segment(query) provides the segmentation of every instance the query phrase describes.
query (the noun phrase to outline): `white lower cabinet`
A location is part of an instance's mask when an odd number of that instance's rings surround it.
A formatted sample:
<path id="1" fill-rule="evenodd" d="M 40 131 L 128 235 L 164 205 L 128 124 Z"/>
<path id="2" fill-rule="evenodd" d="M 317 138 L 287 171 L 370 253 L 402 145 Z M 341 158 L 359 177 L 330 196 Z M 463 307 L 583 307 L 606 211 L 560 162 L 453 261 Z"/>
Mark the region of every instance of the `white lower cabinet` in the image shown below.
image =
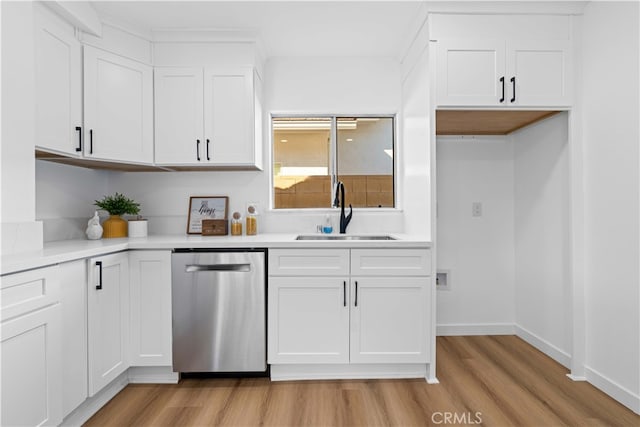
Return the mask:
<path id="1" fill-rule="evenodd" d="M 0 330 L 1 342 L 0 351 L 2 356 L 1 369 L 1 408 L 0 424 L 4 426 L 45 425 L 58 425 L 62 420 L 62 397 L 60 393 L 62 379 L 61 370 L 60 299 L 59 285 L 56 266 L 2 276 L 0 301 L 2 305 Z"/>
<path id="2" fill-rule="evenodd" d="M 62 327 L 62 374 L 63 378 L 62 389 L 63 418 L 67 416 L 88 397 L 87 311 L 87 263 L 83 260 L 73 261 L 59 265 L 61 289 Z"/>
<path id="3" fill-rule="evenodd" d="M 129 368 L 129 299 L 129 278 L 128 255 L 127 251 L 88 259 L 88 363 L 89 373 L 89 396 L 93 396 L 105 386 Z"/>
<path id="4" fill-rule="evenodd" d="M 431 299 L 430 260 L 429 251 L 425 249 L 355 249 L 291 250 L 270 250 L 268 338 L 268 362 L 274 364 L 423 364 L 430 362 L 430 315 Z M 358 272 L 357 276 L 344 276 L 344 265 L 351 273 Z M 295 267 L 293 259 L 299 267 Z"/>
<path id="5" fill-rule="evenodd" d="M 129 255 L 130 273 L 131 333 L 131 366 L 172 366 L 171 274 L 171 251 L 130 251 Z"/>
<path id="6" fill-rule="evenodd" d="M 351 279 L 353 303 L 351 307 L 350 340 L 350 362 L 355 363 L 426 363 L 428 354 L 429 296 L 429 277 L 356 277 Z"/>
<path id="7" fill-rule="evenodd" d="M 349 363 L 349 325 L 348 278 L 332 277 L 270 277 L 269 282 L 269 295 L 268 299 L 269 315 L 269 332 L 268 355 L 269 363 Z"/>

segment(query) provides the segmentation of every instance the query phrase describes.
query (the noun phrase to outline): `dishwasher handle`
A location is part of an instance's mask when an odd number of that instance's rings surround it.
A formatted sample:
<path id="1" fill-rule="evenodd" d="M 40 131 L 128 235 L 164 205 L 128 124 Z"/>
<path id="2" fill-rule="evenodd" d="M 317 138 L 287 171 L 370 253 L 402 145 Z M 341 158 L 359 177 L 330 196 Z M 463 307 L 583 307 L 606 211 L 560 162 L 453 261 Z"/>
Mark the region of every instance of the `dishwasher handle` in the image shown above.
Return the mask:
<path id="1" fill-rule="evenodd" d="M 185 272 L 192 273 L 192 272 L 215 271 L 245 272 L 251 272 L 251 264 L 247 263 L 241 264 L 190 264 L 185 266 Z"/>

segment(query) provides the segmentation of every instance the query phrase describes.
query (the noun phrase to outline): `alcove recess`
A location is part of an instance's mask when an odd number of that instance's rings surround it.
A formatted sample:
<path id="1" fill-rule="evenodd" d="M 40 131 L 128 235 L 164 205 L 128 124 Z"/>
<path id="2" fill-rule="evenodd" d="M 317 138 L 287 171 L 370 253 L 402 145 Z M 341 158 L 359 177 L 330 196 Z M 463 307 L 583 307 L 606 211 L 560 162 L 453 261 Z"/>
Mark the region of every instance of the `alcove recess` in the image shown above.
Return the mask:
<path id="1" fill-rule="evenodd" d="M 552 116 L 561 111 L 537 110 L 436 110 L 436 135 L 506 135 L 534 123 Z"/>

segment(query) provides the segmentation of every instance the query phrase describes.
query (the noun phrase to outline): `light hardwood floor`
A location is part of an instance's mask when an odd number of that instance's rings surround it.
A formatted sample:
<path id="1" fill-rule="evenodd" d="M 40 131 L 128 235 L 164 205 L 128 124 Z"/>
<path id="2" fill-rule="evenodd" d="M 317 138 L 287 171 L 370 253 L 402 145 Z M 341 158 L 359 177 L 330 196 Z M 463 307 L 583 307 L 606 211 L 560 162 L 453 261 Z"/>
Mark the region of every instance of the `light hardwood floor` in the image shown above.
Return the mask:
<path id="1" fill-rule="evenodd" d="M 366 380 L 271 382 L 267 379 L 186 379 L 175 385 L 129 385 L 87 422 L 87 426 L 191 426 L 214 425 L 245 426 L 269 425 L 278 426 L 421 426 L 428 425 L 543 426 L 611 426 L 640 427 L 640 417 L 586 382 L 574 382 L 566 377 L 566 369 L 515 336 L 478 336 L 474 337 L 441 337 L 437 338 L 438 385 L 429 385 L 423 380 Z"/>

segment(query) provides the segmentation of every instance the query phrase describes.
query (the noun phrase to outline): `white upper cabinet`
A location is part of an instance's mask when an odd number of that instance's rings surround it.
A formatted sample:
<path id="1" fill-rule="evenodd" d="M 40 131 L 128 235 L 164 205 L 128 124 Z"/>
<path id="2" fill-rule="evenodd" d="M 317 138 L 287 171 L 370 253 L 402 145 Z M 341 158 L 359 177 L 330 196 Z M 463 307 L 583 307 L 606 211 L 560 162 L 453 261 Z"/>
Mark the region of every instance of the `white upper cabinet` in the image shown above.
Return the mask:
<path id="1" fill-rule="evenodd" d="M 153 128 L 152 67 L 90 46 L 84 46 L 84 156 L 91 158 L 124 162 L 148 164 L 153 163 Z"/>
<path id="2" fill-rule="evenodd" d="M 191 67 L 156 67 L 155 72 L 155 162 L 160 165 L 187 166 L 260 167 L 259 132 L 262 120 L 256 120 L 257 108 L 257 94 L 254 79 L 254 69 L 246 67 L 240 67 L 227 69 Z"/>
<path id="3" fill-rule="evenodd" d="M 572 60 L 569 42 L 565 41 L 524 41 L 507 41 L 506 46 L 506 74 L 509 78 L 509 96 L 508 102 L 513 105 L 524 106 L 570 106 L 572 101 L 571 81 L 570 77 Z"/>
<path id="4" fill-rule="evenodd" d="M 546 107 L 571 106 L 571 93 L 569 81 L 571 60 L 569 42 L 560 40 L 535 40 L 521 41 L 452 39 L 437 41 L 437 106 Z"/>
<path id="5" fill-rule="evenodd" d="M 75 38 L 75 29 L 41 4 L 35 7 L 36 91 L 36 144 L 37 148 L 56 153 L 78 157 L 82 152 L 82 120 L 81 73 L 82 67 L 80 42 Z"/>
<path id="6" fill-rule="evenodd" d="M 159 164 L 193 164 L 203 160 L 202 150 L 204 123 L 203 108 L 204 99 L 203 80 L 203 68 L 163 68 L 154 69 L 155 99 L 155 161 Z"/>
<path id="7" fill-rule="evenodd" d="M 503 103 L 501 77 L 504 81 L 504 41 L 494 40 L 444 40 L 437 43 L 437 97 L 439 105 L 497 105 Z"/>
<path id="8" fill-rule="evenodd" d="M 245 165 L 255 163 L 254 122 L 253 116 L 254 112 L 253 70 L 241 68 L 234 70 L 205 69 L 204 91 L 205 133 L 206 142 L 205 151 L 206 159 L 212 163 L 226 165 Z"/>
<path id="9" fill-rule="evenodd" d="M 478 107 L 521 108 L 570 107 L 572 103 L 572 82 L 571 16 L 562 14 L 536 15 L 520 14 L 500 15 L 464 13 L 451 14 L 431 14 L 430 19 L 429 36 L 435 46 L 436 101 L 438 107 Z"/>

